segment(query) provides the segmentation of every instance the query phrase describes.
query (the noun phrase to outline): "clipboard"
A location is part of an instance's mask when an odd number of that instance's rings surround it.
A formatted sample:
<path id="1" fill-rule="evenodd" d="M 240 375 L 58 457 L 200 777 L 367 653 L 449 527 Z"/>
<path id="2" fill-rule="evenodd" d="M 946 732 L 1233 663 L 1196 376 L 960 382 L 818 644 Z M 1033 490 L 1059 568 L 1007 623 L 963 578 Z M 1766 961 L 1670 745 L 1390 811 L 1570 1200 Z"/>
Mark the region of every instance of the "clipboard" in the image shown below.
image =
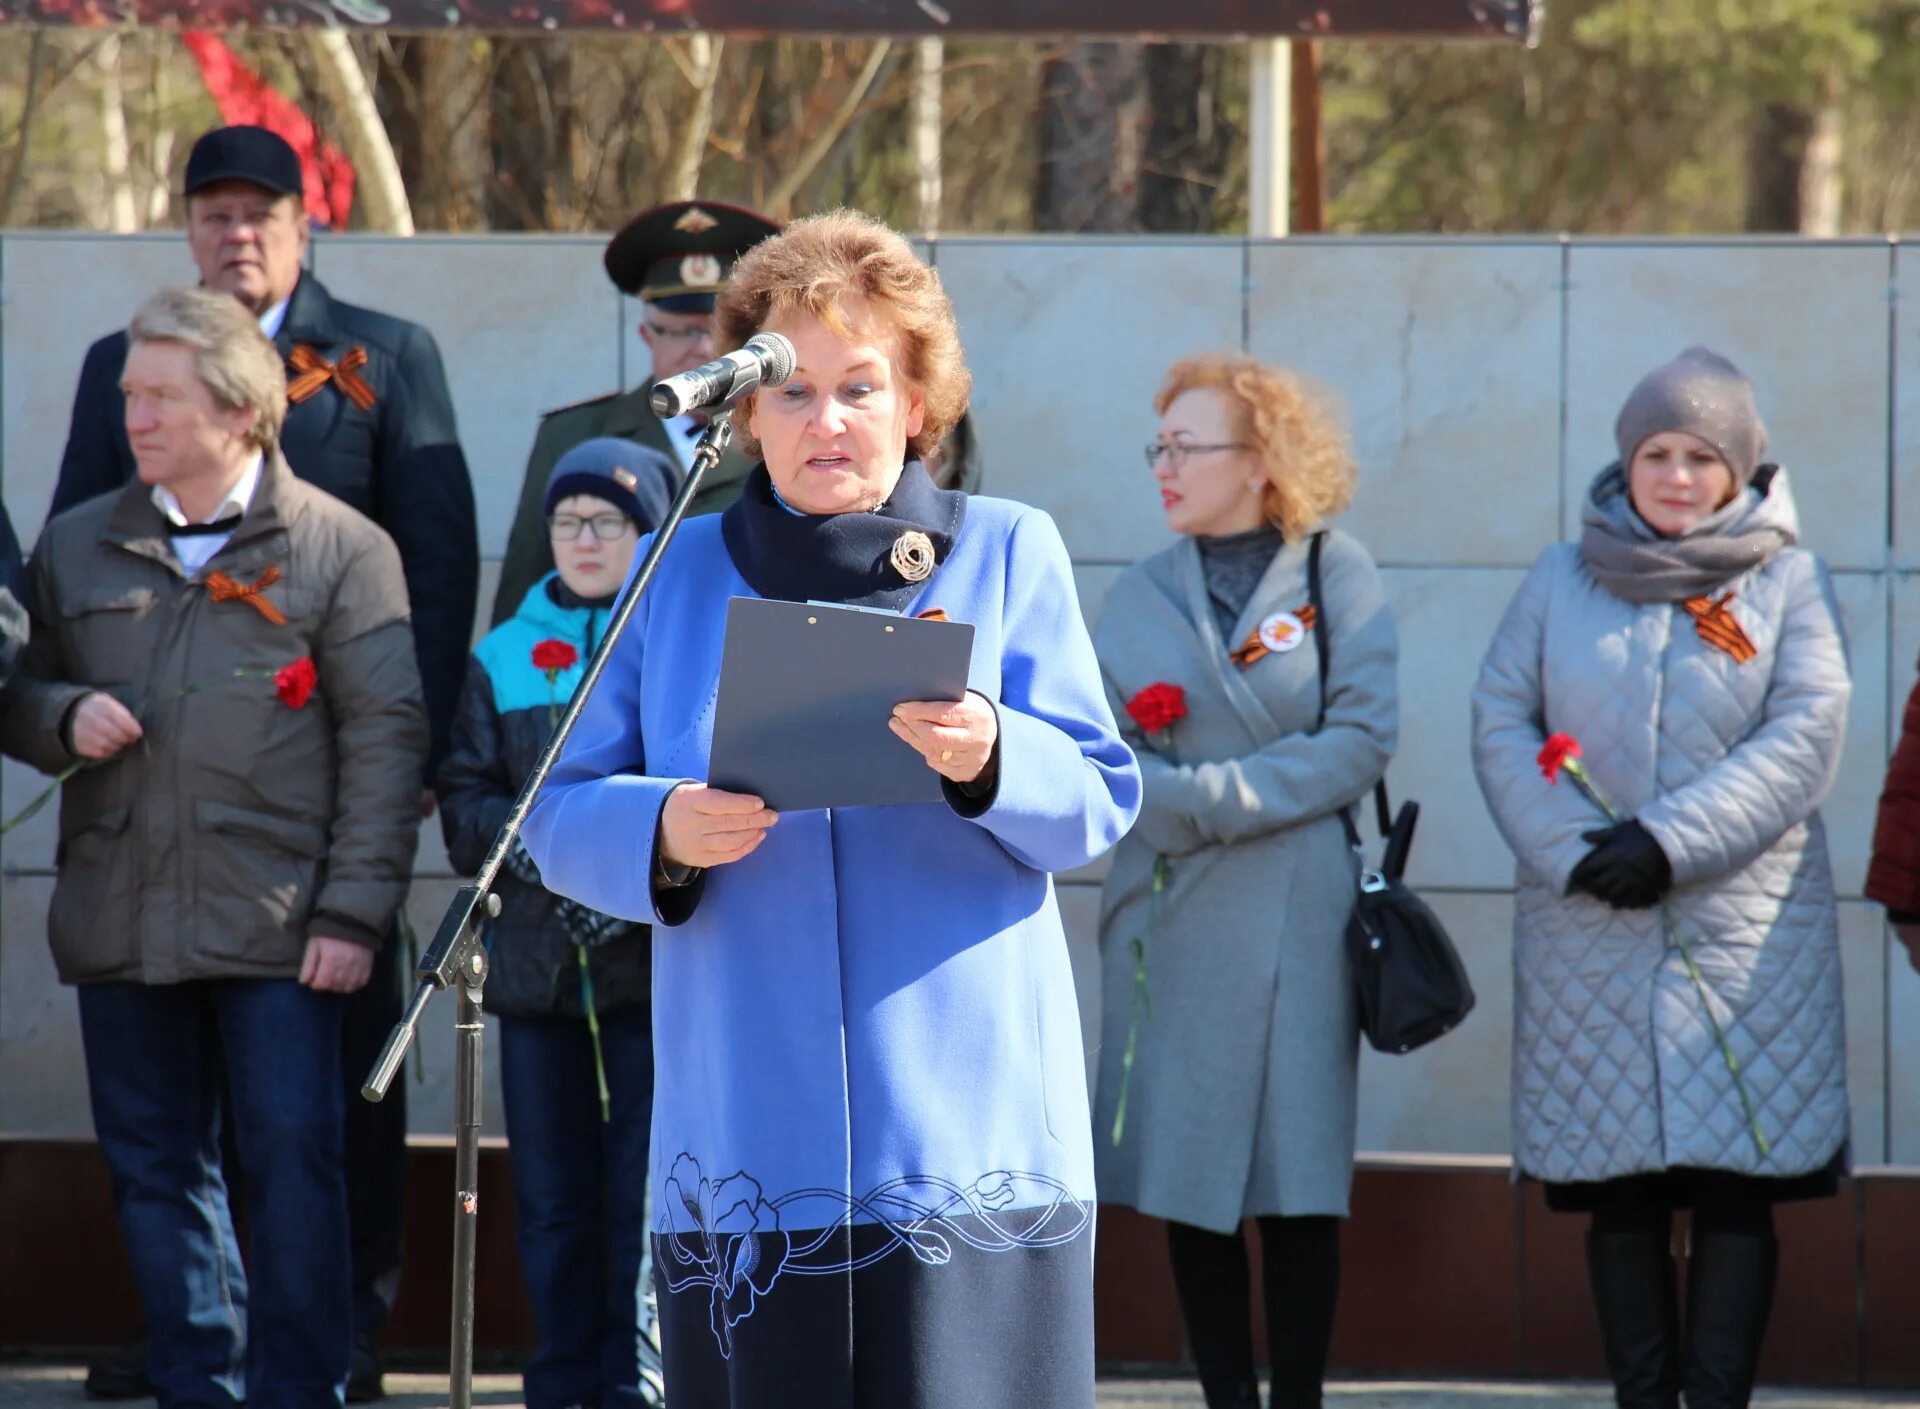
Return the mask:
<path id="1" fill-rule="evenodd" d="M 971 624 L 904 617 L 896 613 L 839 605 L 734 597 L 729 603 L 709 761 L 710 786 L 759 796 L 776 811 L 942 801 L 942 779 L 911 746 L 893 734 L 887 722 L 895 705 L 914 700 L 959 701 L 966 691 L 974 634 Z"/>

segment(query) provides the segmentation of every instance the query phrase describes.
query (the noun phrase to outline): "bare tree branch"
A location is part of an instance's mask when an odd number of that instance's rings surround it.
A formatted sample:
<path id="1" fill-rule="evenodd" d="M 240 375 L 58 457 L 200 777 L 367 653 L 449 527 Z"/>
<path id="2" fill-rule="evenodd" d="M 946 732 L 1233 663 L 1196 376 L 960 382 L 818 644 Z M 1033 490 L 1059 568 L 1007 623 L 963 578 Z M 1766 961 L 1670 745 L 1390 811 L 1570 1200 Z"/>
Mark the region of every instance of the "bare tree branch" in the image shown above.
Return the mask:
<path id="1" fill-rule="evenodd" d="M 43 81 L 45 77 L 47 30 L 37 27 L 31 33 L 26 84 L 21 113 L 17 123 L 15 141 L 9 157 L 4 183 L 0 185 L 0 227 L 9 226 L 19 190 L 24 157 L 30 142 L 43 91 Z"/>
<path id="2" fill-rule="evenodd" d="M 863 99 L 890 53 L 892 40 L 884 38 L 875 41 L 863 68 L 846 92 L 832 119 L 819 131 L 798 160 L 767 196 L 766 205 L 771 214 L 784 218 L 800 188 L 832 151 L 859 110 Z"/>

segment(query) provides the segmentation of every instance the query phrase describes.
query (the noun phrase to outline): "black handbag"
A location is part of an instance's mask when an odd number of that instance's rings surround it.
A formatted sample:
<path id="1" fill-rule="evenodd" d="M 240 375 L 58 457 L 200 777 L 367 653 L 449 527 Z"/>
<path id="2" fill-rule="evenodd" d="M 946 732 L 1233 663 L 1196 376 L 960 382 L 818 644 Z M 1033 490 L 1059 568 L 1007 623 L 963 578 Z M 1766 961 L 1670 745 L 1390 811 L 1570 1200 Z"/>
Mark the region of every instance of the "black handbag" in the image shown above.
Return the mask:
<path id="1" fill-rule="evenodd" d="M 1436 915 L 1402 880 L 1419 814 L 1419 804 L 1406 801 L 1397 817 L 1392 814 L 1384 778 L 1373 789 L 1378 825 L 1385 842 L 1380 866 L 1366 868 L 1364 844 L 1349 809 L 1340 812 L 1349 843 L 1362 862 L 1356 905 L 1347 925 L 1346 940 L 1356 986 L 1361 1029 L 1379 1052 L 1406 1053 L 1429 1043 L 1455 1028 L 1472 1010 L 1477 999 L 1456 948 Z M 1319 653 L 1319 727 L 1325 727 L 1331 634 L 1322 592 L 1320 559 L 1325 533 L 1316 533 L 1310 542 L 1308 563 L 1309 595 L 1314 611 L 1313 629 Z"/>

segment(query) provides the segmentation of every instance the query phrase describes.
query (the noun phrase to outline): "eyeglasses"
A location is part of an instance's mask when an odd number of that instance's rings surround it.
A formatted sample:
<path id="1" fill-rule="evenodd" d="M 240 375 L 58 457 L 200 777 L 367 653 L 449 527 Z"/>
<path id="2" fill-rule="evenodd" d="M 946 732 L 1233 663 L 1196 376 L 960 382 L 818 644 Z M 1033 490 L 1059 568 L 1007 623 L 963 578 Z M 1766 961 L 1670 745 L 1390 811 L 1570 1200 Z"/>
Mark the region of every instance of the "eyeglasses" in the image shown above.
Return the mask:
<path id="1" fill-rule="evenodd" d="M 689 343 L 712 335 L 711 328 L 705 325 L 681 328 L 668 328 L 648 320 L 644 325 L 655 340 L 672 343 Z"/>
<path id="2" fill-rule="evenodd" d="M 1243 450 L 1249 447 L 1239 443 L 1197 444 L 1182 442 L 1165 443 L 1151 443 L 1144 447 L 1145 460 L 1151 470 L 1155 467 L 1164 455 L 1175 470 L 1180 469 L 1192 455 L 1229 450 Z"/>
<path id="3" fill-rule="evenodd" d="M 573 541 L 578 539 L 584 529 L 589 531 L 591 537 L 600 542 L 617 541 L 632 527 L 632 520 L 620 513 L 606 513 L 586 517 L 570 514 L 557 514 L 550 517 L 548 523 L 551 537 L 558 541 Z"/>

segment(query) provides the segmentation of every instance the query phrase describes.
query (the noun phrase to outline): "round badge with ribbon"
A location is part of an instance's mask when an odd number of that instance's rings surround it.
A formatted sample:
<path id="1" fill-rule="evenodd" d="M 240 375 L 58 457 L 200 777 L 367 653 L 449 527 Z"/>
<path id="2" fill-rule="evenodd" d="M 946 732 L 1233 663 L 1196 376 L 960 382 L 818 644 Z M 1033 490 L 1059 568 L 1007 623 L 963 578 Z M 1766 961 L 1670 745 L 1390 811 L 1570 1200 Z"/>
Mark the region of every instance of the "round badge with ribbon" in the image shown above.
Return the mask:
<path id="1" fill-rule="evenodd" d="M 1296 649 L 1306 637 L 1307 627 L 1298 614 L 1291 612 L 1283 612 L 1270 616 L 1261 622 L 1258 629 L 1258 639 L 1270 652 L 1285 653 Z"/>

